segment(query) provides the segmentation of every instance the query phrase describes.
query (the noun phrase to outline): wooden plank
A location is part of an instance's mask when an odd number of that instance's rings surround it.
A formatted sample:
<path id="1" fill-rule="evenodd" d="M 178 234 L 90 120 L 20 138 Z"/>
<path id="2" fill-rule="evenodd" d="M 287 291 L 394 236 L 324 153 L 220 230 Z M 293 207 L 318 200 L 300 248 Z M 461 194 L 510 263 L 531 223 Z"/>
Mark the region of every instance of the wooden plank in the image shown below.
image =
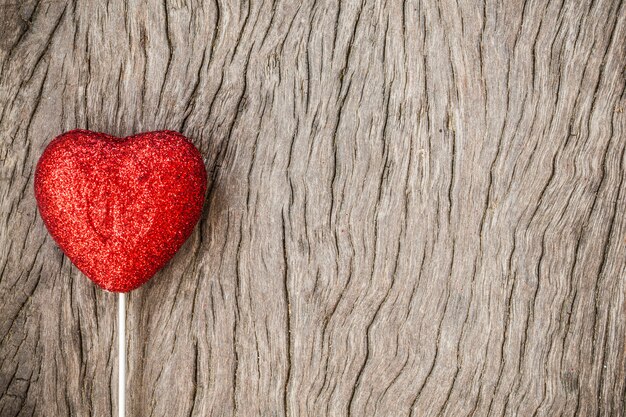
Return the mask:
<path id="1" fill-rule="evenodd" d="M 0 416 L 107 416 L 116 412 L 115 298 L 86 281 L 54 245 L 36 211 L 32 181 L 35 162 L 51 138 L 76 127 L 122 135 L 166 128 L 180 131 L 192 139 L 205 156 L 210 188 L 199 227 L 172 262 L 148 284 L 131 294 L 128 301 L 129 416 L 277 416 L 586 415 L 617 416 L 626 414 L 626 239 L 625 130 L 626 4 L 616 0 L 569 2 L 342 1 L 204 2 L 195 0 L 131 1 L 1 0 L 0 19 Z"/>

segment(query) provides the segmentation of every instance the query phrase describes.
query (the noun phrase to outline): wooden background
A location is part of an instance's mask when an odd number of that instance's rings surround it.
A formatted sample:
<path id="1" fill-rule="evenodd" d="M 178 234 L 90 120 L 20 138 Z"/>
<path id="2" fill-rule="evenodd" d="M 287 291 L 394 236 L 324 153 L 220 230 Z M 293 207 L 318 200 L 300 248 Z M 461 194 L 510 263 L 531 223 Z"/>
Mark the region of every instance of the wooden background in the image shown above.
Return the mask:
<path id="1" fill-rule="evenodd" d="M 130 295 L 128 318 L 129 416 L 623 416 L 626 412 L 626 96 L 626 3 L 612 0 L 414 1 L 371 0 L 137 1 L 0 0 L 0 416 L 110 416 L 116 412 L 115 296 L 97 289 L 75 269 L 54 244 L 37 213 L 33 192 L 33 167 L 49 140 L 64 131 L 79 127 L 121 135 L 166 128 L 181 131 L 195 142 L 206 160 L 210 187 L 201 224 L 173 261 L 149 283 Z"/>

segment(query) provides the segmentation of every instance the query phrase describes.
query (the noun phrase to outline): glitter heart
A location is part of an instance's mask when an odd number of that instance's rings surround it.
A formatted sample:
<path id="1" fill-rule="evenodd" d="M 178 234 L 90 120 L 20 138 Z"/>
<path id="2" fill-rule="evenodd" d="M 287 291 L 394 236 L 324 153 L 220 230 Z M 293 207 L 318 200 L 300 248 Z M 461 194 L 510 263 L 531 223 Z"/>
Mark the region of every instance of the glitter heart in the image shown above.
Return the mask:
<path id="1" fill-rule="evenodd" d="M 172 258 L 191 233 L 201 214 L 206 186 L 206 171 L 200 154 L 190 141 L 180 134 L 172 131 L 150 132 L 124 138 L 83 130 L 73 130 L 57 137 L 47 146 L 38 163 L 35 174 L 35 194 L 42 219 L 55 241 L 72 262 L 89 278 L 103 289 L 114 292 L 128 292 L 145 283 Z"/>

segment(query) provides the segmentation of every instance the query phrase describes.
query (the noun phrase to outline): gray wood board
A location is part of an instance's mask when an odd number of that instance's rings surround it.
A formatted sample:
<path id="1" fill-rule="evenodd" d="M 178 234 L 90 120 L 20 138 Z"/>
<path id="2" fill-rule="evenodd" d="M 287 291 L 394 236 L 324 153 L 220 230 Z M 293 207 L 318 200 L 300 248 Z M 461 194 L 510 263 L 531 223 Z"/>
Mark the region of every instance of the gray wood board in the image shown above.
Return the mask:
<path id="1" fill-rule="evenodd" d="M 33 167 L 49 140 L 66 130 L 84 128 L 122 136 L 148 130 L 177 129 L 192 139 L 205 157 L 210 187 L 202 219 L 191 238 L 162 272 L 128 298 L 128 416 L 487 416 L 626 415 L 626 133 L 626 4 L 622 1 L 375 1 L 130 1 L 1 0 L 0 5 L 0 416 L 110 416 L 116 412 L 116 298 L 88 282 L 55 245 L 37 213 L 33 192 Z"/>

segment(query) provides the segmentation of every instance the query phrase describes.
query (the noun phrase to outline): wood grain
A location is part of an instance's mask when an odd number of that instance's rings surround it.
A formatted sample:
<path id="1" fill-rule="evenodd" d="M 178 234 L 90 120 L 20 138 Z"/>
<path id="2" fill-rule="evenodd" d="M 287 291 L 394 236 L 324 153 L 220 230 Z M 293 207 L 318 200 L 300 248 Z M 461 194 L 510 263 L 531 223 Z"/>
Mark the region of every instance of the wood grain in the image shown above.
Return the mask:
<path id="1" fill-rule="evenodd" d="M 620 0 L 542 1 L 331 1 L 65 0 L 0 0 L 0 416 L 112 416 L 116 410 L 115 298 L 86 281 L 50 239 L 36 209 L 32 179 L 37 158 L 52 137 L 76 127 L 122 135 L 165 128 L 182 131 L 202 150 L 210 177 L 207 201 L 199 227 L 172 262 L 147 285 L 132 293 L 128 301 L 129 416 L 624 416 L 626 412 L 626 81 L 626 4 Z"/>

